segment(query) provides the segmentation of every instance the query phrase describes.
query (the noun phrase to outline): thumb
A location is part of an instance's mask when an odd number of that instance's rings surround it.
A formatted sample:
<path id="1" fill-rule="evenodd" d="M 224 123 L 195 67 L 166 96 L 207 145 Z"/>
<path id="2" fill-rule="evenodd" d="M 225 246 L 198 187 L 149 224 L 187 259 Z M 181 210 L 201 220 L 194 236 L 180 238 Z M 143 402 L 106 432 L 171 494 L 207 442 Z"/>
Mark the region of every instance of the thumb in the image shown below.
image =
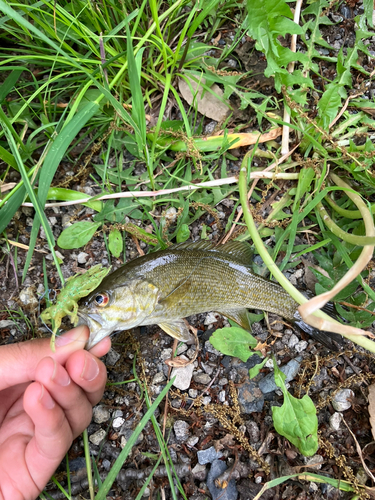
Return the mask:
<path id="1" fill-rule="evenodd" d="M 12 344 L 0 347 L 0 390 L 22 383 L 28 382 L 35 379 L 35 370 L 40 360 L 47 356 L 51 357 L 64 366 L 66 361 L 73 352 L 84 348 L 89 336 L 89 329 L 85 326 L 81 326 L 71 330 L 56 338 L 56 352 L 52 351 L 49 338 L 40 339 L 28 341 L 21 343 Z"/>

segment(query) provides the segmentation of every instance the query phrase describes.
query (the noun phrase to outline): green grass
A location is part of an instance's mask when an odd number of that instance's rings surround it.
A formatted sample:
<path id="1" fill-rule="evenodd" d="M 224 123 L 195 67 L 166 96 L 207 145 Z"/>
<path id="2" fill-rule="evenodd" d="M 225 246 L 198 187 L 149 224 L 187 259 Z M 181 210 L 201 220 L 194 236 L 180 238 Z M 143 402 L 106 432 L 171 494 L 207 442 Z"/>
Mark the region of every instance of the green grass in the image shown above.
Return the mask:
<path id="1" fill-rule="evenodd" d="M 0 54 L 0 180 L 8 183 L 11 172 L 19 172 L 19 182 L 0 200 L 0 230 L 6 241 L 8 225 L 23 202 L 31 202 L 36 210 L 22 280 L 31 264 L 39 230 L 42 224 L 62 286 L 63 278 L 55 249 L 83 247 L 98 229 L 102 230 L 108 250 L 115 256 L 126 253 L 121 244 L 131 232 L 157 249 L 188 238 L 192 224 L 224 199 L 232 199 L 235 205 L 224 232 L 231 229 L 240 201 L 246 216 L 235 224 L 237 229 L 246 229 L 238 238 L 251 241 L 267 265 L 256 270 L 265 274 L 267 267 L 297 300 L 303 300 L 281 273 L 298 265 L 303 254 L 312 253 L 332 280 L 317 272 L 317 294 L 331 289 L 358 261 L 365 245 L 374 245 L 375 239 L 368 225 L 375 208 L 375 178 L 373 170 L 374 146 L 372 137 L 374 101 L 363 96 L 370 81 L 371 68 L 358 63 L 359 57 L 372 59 L 367 44 L 373 35 L 371 1 L 364 1 L 364 13 L 356 18 L 355 44 L 335 52 L 322 35 L 331 23 L 328 12 L 337 13 L 338 4 L 317 0 L 302 10 L 300 24 L 293 23 L 289 2 L 269 0 L 248 0 L 248 4 L 221 0 L 142 2 L 104 0 L 99 4 L 77 0 L 53 2 L 45 0 L 16 3 L 0 0 L 0 43 L 3 47 Z M 228 166 L 237 159 L 229 148 L 234 139 L 227 129 L 222 138 L 203 138 L 203 122 L 194 108 L 185 104 L 178 91 L 178 78 L 200 81 L 204 76 L 207 93 L 213 83 L 220 85 L 232 111 L 239 107 L 252 118 L 251 127 L 263 133 L 273 127 L 284 126 L 283 108 L 290 112 L 290 125 L 298 155 L 277 166 L 275 178 L 260 180 L 251 197 L 262 205 L 276 189 L 279 193 L 267 217 L 254 220 L 245 203 L 252 177 L 282 156 L 279 142 L 256 144 L 246 157 L 240 183 L 163 194 L 146 198 L 124 198 L 119 201 L 92 199 L 85 204 L 96 211 L 91 221 L 85 221 L 85 234 L 77 221 L 73 237 L 68 231 L 56 241 L 44 213 L 46 201 L 75 201 L 83 196 L 69 189 L 51 187 L 62 161 L 72 166 L 89 164 L 85 159 L 98 144 L 101 162 L 94 165 L 96 175 L 92 177 L 103 195 L 139 191 L 141 182 L 149 190 L 167 190 L 228 177 Z M 264 54 L 267 66 L 262 76 L 274 78 L 276 92 L 268 93 L 252 88 L 245 69 L 234 73 L 227 60 L 239 58 L 235 51 L 246 34 L 256 41 L 256 49 Z M 366 281 L 370 271 L 364 268 L 335 298 L 368 309 L 355 316 L 336 305 L 352 327 L 369 328 L 375 301 L 375 294 Z M 177 223 L 173 224 L 153 213 L 171 207 L 178 209 Z M 249 125 L 234 116 L 219 127 L 233 126 L 235 134 Z M 289 38 L 295 33 L 306 51 L 290 51 Z M 160 460 L 168 463 L 167 449 L 160 439 Z M 220 34 L 227 43 L 213 47 L 211 40 Z M 178 119 L 164 119 L 173 103 Z M 360 209 L 352 194 L 360 196 L 369 210 Z M 358 343 L 373 351 L 373 342 L 363 337 Z M 320 63 L 330 65 L 329 76 L 320 74 Z M 308 230 L 313 237 L 313 244 L 299 239 Z M 204 224 L 200 237 L 210 237 L 211 228 Z M 76 156 L 74 148 L 85 140 L 85 148 Z M 141 224 L 153 226 L 152 236 L 144 231 Z M 137 175 L 134 170 L 141 163 L 145 171 Z M 296 68 L 290 73 L 287 65 L 294 60 Z M 147 125 L 146 115 L 152 115 L 153 126 Z M 157 422 L 152 421 L 156 434 L 160 438 Z M 131 217 L 130 226 L 123 225 L 125 217 Z M 320 48 L 329 49 L 329 54 L 322 54 Z M 134 159 L 124 164 L 130 153 Z M 330 126 L 343 109 L 338 121 Z"/>

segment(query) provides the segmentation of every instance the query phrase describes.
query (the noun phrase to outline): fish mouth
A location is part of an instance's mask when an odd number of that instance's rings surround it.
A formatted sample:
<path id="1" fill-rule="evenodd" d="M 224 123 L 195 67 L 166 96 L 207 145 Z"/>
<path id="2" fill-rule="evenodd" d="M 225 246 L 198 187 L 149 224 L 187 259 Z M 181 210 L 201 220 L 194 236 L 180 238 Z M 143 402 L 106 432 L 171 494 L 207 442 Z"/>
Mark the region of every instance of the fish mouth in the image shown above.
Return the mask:
<path id="1" fill-rule="evenodd" d="M 85 348 L 88 350 L 92 348 L 104 338 L 112 333 L 113 327 L 106 324 L 105 320 L 101 315 L 93 313 L 88 313 L 79 309 L 78 314 L 79 319 L 78 326 L 83 325 L 87 325 L 90 331 L 90 335 Z"/>

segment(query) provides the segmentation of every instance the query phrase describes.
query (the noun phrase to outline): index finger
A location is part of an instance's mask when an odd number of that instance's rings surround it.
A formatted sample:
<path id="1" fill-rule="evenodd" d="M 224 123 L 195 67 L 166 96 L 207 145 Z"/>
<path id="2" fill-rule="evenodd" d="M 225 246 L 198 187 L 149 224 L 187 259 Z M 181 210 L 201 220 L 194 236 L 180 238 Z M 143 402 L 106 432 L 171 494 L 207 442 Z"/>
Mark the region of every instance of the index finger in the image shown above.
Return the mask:
<path id="1" fill-rule="evenodd" d="M 18 343 L 6 345 L 0 347 L 0 390 L 22 383 L 31 381 L 35 379 L 35 370 L 40 360 L 47 356 L 53 357 L 56 361 L 63 365 L 72 353 L 84 348 L 89 336 L 89 329 L 85 326 L 80 326 L 63 334 L 56 339 L 56 349 L 54 353 L 50 348 L 50 338 L 39 339 Z"/>

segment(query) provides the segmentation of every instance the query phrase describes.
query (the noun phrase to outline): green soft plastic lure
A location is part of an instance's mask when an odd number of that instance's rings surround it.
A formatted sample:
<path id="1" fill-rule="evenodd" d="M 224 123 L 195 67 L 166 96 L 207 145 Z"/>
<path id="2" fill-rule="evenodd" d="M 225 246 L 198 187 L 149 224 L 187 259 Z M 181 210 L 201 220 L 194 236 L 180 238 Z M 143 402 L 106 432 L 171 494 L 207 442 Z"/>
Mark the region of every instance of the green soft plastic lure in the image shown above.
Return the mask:
<path id="1" fill-rule="evenodd" d="M 54 321 L 54 325 L 53 334 L 51 340 L 51 347 L 54 352 L 55 348 L 55 337 L 58 330 L 64 317 L 68 316 L 75 327 L 78 322 L 78 300 L 87 295 L 100 285 L 101 282 L 109 272 L 111 268 L 104 268 L 100 265 L 96 265 L 91 268 L 84 274 L 78 274 L 68 279 L 64 287 L 58 296 L 55 304 L 47 308 L 41 315 L 41 319 L 45 322 L 50 322 Z"/>

